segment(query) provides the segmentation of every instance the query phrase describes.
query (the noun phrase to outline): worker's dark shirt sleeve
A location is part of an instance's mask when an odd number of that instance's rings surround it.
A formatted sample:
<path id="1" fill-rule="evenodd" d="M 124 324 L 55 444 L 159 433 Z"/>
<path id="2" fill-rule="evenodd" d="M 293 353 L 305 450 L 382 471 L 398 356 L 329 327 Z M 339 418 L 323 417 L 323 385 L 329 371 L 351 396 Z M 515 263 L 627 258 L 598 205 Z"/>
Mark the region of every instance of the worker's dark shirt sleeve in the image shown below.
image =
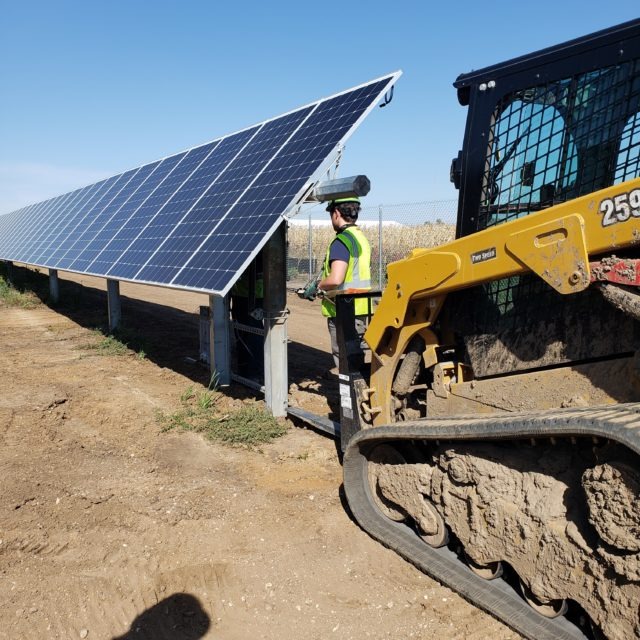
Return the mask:
<path id="1" fill-rule="evenodd" d="M 350 254 L 348 249 L 344 243 L 338 239 L 334 239 L 331 245 L 329 253 L 329 264 L 335 260 L 339 260 L 348 264 L 350 259 Z"/>

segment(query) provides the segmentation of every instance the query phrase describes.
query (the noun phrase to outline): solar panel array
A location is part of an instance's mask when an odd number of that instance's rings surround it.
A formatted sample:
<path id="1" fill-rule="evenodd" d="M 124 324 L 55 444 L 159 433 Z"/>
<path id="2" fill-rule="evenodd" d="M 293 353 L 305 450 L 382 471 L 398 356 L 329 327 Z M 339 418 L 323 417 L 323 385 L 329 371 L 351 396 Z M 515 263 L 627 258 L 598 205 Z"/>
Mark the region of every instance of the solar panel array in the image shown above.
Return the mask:
<path id="1" fill-rule="evenodd" d="M 0 216 L 0 256 L 2 260 L 91 275 L 225 295 L 240 274 L 312 183 L 316 181 L 335 159 L 337 151 L 400 75 L 399 71 L 209 143 L 123 173 L 69 193 Z"/>

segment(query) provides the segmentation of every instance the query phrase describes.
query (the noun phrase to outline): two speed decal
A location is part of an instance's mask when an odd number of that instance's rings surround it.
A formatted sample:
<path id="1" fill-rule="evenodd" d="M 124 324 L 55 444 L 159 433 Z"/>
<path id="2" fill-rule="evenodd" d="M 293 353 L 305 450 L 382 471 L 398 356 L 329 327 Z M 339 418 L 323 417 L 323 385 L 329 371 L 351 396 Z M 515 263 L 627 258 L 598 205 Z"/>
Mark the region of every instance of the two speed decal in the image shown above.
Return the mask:
<path id="1" fill-rule="evenodd" d="M 611 198 L 607 198 L 601 201 L 599 210 L 602 215 L 603 213 L 602 226 L 605 227 L 629 220 L 632 217 L 640 217 L 640 189 L 635 189 L 627 193 L 623 193 Z"/>

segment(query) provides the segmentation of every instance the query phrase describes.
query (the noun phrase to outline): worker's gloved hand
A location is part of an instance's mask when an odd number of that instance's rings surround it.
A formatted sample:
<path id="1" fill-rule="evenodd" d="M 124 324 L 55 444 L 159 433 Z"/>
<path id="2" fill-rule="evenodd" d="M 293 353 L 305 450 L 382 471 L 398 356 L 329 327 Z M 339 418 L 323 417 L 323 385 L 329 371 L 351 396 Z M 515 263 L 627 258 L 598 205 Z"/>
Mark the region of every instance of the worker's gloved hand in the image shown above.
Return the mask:
<path id="1" fill-rule="evenodd" d="M 297 295 L 301 298 L 309 300 L 314 300 L 318 293 L 318 281 L 313 281 L 304 288 L 301 288 L 296 291 Z"/>

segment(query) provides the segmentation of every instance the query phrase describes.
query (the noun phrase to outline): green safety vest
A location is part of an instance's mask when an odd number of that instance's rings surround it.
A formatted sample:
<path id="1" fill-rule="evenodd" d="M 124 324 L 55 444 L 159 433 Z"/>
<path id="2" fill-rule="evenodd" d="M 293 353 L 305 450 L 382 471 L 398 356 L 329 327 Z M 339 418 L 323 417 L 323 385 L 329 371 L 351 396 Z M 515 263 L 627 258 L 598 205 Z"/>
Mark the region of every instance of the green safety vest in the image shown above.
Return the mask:
<path id="1" fill-rule="evenodd" d="M 348 248 L 350 257 L 344 283 L 335 289 L 337 291 L 352 289 L 360 289 L 371 290 L 370 264 L 371 258 L 371 250 L 368 240 L 359 228 L 351 226 L 338 233 L 334 241 L 340 241 Z M 325 297 L 322 302 L 322 314 L 327 317 L 335 317 L 336 313 L 335 303 Z M 355 315 L 359 316 L 368 314 L 368 299 L 357 299 L 355 303 Z M 330 272 L 329 256 L 332 242 L 328 247 L 323 267 L 323 278 L 327 277 Z"/>

